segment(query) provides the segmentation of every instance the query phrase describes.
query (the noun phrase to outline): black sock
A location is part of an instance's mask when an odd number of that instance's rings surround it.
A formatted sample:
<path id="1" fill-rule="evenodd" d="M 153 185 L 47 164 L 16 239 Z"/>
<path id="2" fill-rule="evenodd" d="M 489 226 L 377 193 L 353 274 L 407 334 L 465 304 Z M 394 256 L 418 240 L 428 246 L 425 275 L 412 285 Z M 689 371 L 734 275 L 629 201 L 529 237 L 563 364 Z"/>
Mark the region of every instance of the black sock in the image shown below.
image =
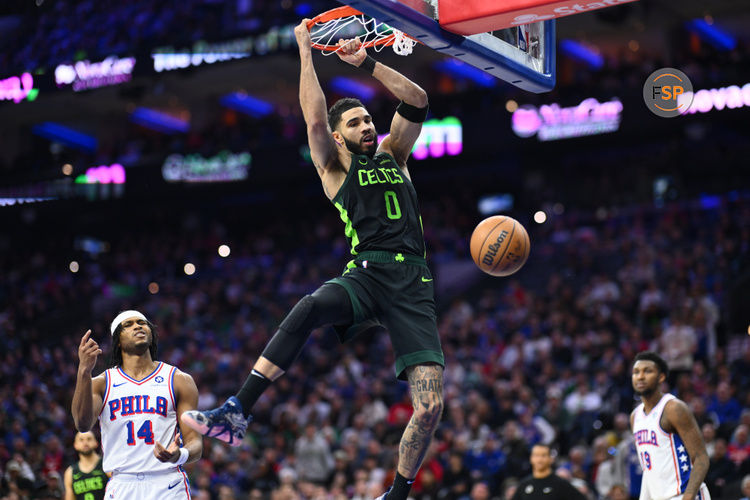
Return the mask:
<path id="1" fill-rule="evenodd" d="M 255 403 L 266 389 L 268 388 L 272 381 L 253 369 L 236 396 L 242 405 L 243 413 L 246 418 L 248 418 L 250 414 L 250 410 Z"/>
<path id="2" fill-rule="evenodd" d="M 410 492 L 413 479 L 409 480 L 397 472 L 394 481 L 393 485 L 390 491 L 386 496 L 386 500 L 406 500 Z"/>

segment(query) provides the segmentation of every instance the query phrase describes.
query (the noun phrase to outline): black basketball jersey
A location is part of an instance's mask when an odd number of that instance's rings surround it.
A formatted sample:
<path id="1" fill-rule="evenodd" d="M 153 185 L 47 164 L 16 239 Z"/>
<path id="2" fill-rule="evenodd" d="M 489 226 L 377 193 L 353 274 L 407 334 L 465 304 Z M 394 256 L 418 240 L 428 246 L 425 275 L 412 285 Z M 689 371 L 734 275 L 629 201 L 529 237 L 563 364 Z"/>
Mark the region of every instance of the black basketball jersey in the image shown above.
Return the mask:
<path id="1" fill-rule="evenodd" d="M 106 485 L 109 479 L 102 467 L 102 459 L 100 458 L 93 470 L 87 473 L 80 470 L 79 463 L 75 462 L 72 466 L 72 485 L 76 500 L 103 500 L 104 498 Z"/>
<path id="2" fill-rule="evenodd" d="M 386 153 L 377 153 L 373 158 L 363 155 L 352 155 L 351 165 L 345 181 L 332 201 L 338 210 L 345 225 L 345 234 L 351 246 L 351 252 L 354 256 L 364 251 L 382 251 L 399 252 L 424 256 L 425 248 L 421 217 L 419 212 L 416 192 L 412 184 L 395 161 L 393 157 Z"/>

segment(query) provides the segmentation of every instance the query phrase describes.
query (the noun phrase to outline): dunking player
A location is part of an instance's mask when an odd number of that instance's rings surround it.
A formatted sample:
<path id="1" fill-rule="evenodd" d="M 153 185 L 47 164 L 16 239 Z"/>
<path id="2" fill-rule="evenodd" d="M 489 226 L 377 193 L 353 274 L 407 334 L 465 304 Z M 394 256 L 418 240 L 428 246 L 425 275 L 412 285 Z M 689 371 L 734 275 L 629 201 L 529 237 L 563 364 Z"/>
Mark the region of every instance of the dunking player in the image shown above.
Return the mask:
<path id="1" fill-rule="evenodd" d="M 268 386 L 288 369 L 304 345 L 312 329 L 329 324 L 336 325 L 340 340 L 345 341 L 379 323 L 387 327 L 396 357 L 396 376 L 401 379 L 408 379 L 414 412 L 400 442 L 397 474 L 393 486 L 382 496 L 392 500 L 404 500 L 423 460 L 443 409 L 442 382 L 444 360 L 437 331 L 432 276 L 425 262 L 425 247 L 417 199 L 406 163 L 427 114 L 427 96 L 421 88 L 401 74 L 368 56 L 358 40 L 340 41 L 338 55 L 344 61 L 360 68 L 378 80 L 401 101 L 392 120 L 389 134 L 379 145 L 373 119 L 360 101 L 349 98 L 341 99 L 326 112 L 326 101 L 312 62 L 310 36 L 304 19 L 295 29 L 301 60 L 300 101 L 307 128 L 312 159 L 322 182 L 324 192 L 340 213 L 354 258 L 342 276 L 331 280 L 297 303 L 269 342 L 240 391 L 220 408 L 206 412 L 187 412 L 182 420 L 205 434 L 238 445 L 244 434 L 252 406 Z"/>
<path id="2" fill-rule="evenodd" d="M 105 488 L 109 478 L 103 469 L 101 456 L 97 452 L 99 444 L 94 433 L 90 432 L 77 432 L 74 439 L 74 447 L 79 459 L 72 465 L 67 468 L 64 474 L 65 500 L 104 500 Z"/>
<path id="3" fill-rule="evenodd" d="M 640 500 L 710 500 L 710 495 L 703 481 L 708 470 L 709 461 L 702 435 L 692 414 L 685 403 L 670 394 L 663 394 L 659 388 L 668 376 L 667 362 L 654 352 L 647 351 L 636 354 L 632 372 L 632 382 L 635 391 L 642 401 L 632 413 L 630 418 L 638 454 L 643 471 Z"/>
<path id="4" fill-rule="evenodd" d="M 107 499 L 190 499 L 189 486 L 182 465 L 199 459 L 202 453 L 202 437 L 190 428 L 178 428 L 178 417 L 186 411 L 196 409 L 198 398 L 197 388 L 191 376 L 170 365 L 156 360 L 158 340 L 154 327 L 141 312 L 131 310 L 120 313 L 111 324 L 110 330 L 113 337 L 111 367 L 93 379 L 91 374 L 101 350 L 88 330 L 79 344 L 79 366 L 76 386 L 72 404 L 72 413 L 77 429 L 82 432 L 90 430 L 98 417 L 102 436 L 104 470 L 113 474 L 106 487 Z M 180 433 L 185 447 L 180 447 Z"/>

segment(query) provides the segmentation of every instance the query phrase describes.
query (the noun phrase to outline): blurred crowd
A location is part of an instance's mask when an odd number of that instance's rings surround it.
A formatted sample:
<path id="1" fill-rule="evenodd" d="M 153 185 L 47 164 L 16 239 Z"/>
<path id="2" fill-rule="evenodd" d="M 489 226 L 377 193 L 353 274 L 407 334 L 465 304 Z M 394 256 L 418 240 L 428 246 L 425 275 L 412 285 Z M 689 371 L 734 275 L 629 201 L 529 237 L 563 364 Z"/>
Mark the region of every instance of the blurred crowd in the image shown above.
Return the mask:
<path id="1" fill-rule="evenodd" d="M 472 285 L 460 294 L 440 285 L 439 280 L 468 257 L 467 238 L 477 217 L 463 200 L 438 199 L 422 203 L 429 259 L 435 265 L 439 307 L 439 328 L 446 358 L 444 416 L 411 494 L 417 500 L 509 498 L 518 480 L 529 473 L 529 449 L 535 442 L 552 443 L 558 451 L 557 471 L 592 499 L 638 497 L 639 471 L 628 427 L 628 415 L 635 404 L 629 374 L 632 358 L 639 350 L 655 349 L 671 364 L 668 389 L 690 405 L 704 434 L 712 464 L 707 479 L 713 498 L 738 498 L 741 478 L 750 473 L 750 338 L 729 326 L 733 288 L 750 263 L 750 202 L 725 198 L 717 208 L 675 204 L 587 223 L 564 215 L 531 230 L 533 255 L 517 277 L 500 281 L 463 266 L 463 279 Z M 234 393 L 285 313 L 303 295 L 342 271 L 348 251 L 335 210 L 321 209 L 315 219 L 290 216 L 306 209 L 303 199 L 283 213 L 240 220 L 206 211 L 169 212 L 162 202 L 136 208 L 115 227 L 105 222 L 120 209 L 103 209 L 80 223 L 106 241 L 101 253 L 78 253 L 76 273 L 70 271 L 65 231 L 40 218 L 35 230 L 3 235 L 0 328 L 4 344 L 0 398 L 0 463 L 3 496 L 10 498 L 59 498 L 60 475 L 75 457 L 72 448 L 73 425 L 69 411 L 77 367 L 76 346 L 88 327 L 105 350 L 94 373 L 105 369 L 110 348 L 106 325 L 119 310 L 132 307 L 142 310 L 159 326 L 160 358 L 192 374 L 200 390 L 199 407 L 208 409 Z M 400 435 L 412 411 L 406 385 L 395 380 L 388 336 L 363 339 L 342 347 L 327 329 L 315 331 L 299 360 L 258 402 L 245 444 L 236 450 L 207 440 L 203 460 L 187 468 L 195 499 L 362 499 L 378 497 L 393 478 Z M 222 242 L 230 245 L 231 254 L 223 259 L 215 251 Z M 194 263 L 197 272 L 189 277 L 182 269 L 185 262 Z"/>
<path id="2" fill-rule="evenodd" d="M 3 28 L 0 32 L 0 75 L 53 68 L 58 64 L 89 58 L 93 60 L 113 55 L 125 56 L 140 51 L 148 51 L 156 47 L 189 44 L 198 40 L 219 41 L 241 34 L 297 21 L 301 17 L 291 0 L 276 2 L 261 0 L 216 1 L 212 0 L 169 1 L 154 3 L 146 0 L 106 1 L 39 0 L 35 2 L 8 2 L 0 13 Z M 315 5 L 326 11 L 328 3 L 312 0 L 308 4 L 309 14 Z"/>

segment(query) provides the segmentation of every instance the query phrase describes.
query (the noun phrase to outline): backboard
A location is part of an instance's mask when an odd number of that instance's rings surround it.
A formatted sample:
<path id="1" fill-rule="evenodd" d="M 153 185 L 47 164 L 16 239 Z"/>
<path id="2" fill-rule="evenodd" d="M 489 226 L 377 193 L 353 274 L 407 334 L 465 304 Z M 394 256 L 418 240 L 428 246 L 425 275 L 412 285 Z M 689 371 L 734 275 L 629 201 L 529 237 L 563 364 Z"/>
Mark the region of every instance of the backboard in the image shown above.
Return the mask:
<path id="1" fill-rule="evenodd" d="M 450 32 L 440 27 L 436 0 L 339 0 L 339 2 L 350 6 L 415 38 L 428 47 L 442 53 L 449 55 L 527 91 L 539 93 L 551 90 L 555 84 L 555 19 L 495 31 L 465 36 Z"/>

